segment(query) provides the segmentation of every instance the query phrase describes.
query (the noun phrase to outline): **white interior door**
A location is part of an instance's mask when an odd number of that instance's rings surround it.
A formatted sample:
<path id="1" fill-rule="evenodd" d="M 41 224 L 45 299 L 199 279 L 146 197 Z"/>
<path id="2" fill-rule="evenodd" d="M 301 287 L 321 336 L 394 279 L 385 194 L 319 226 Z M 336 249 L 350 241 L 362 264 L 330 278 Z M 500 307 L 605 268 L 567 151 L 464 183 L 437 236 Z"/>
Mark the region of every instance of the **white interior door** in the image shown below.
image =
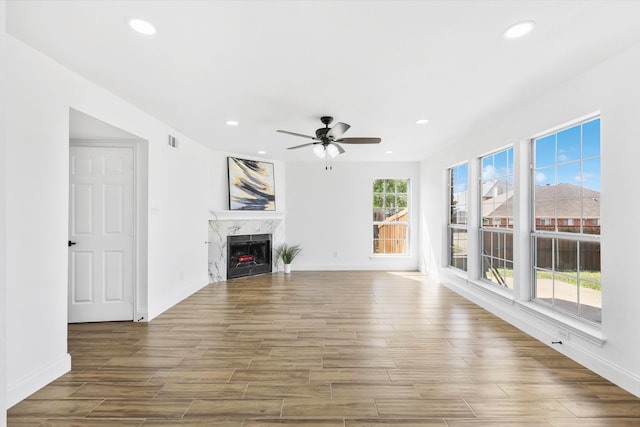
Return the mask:
<path id="1" fill-rule="evenodd" d="M 70 145 L 70 158 L 69 293 L 69 323 L 102 321 L 133 320 L 134 254 L 134 160 L 133 147 L 101 147 L 81 145 Z"/>

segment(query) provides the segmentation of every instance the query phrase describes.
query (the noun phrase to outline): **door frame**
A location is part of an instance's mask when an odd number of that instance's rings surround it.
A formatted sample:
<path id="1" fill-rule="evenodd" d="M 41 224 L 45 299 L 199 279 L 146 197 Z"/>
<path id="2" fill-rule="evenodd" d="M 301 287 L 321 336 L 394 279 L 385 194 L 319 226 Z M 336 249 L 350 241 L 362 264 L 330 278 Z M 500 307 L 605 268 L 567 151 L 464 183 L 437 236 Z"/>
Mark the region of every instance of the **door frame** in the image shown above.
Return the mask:
<path id="1" fill-rule="evenodd" d="M 132 288 L 133 308 L 131 315 L 131 321 L 148 321 L 147 299 L 143 297 L 146 293 L 147 281 L 146 261 L 147 245 L 141 243 L 145 241 L 147 221 L 147 217 L 140 208 L 146 206 L 147 200 L 146 172 L 147 168 L 146 162 L 142 161 L 147 148 L 147 141 L 122 139 L 113 140 L 91 139 L 71 139 L 68 146 L 110 148 L 131 148 L 133 153 L 133 250 L 132 254 L 133 280 Z M 69 283 L 70 277 L 67 277 L 67 294 L 69 291 Z M 70 189 L 70 174 L 67 183 L 67 189 Z M 72 215 L 69 210 L 68 216 Z"/>

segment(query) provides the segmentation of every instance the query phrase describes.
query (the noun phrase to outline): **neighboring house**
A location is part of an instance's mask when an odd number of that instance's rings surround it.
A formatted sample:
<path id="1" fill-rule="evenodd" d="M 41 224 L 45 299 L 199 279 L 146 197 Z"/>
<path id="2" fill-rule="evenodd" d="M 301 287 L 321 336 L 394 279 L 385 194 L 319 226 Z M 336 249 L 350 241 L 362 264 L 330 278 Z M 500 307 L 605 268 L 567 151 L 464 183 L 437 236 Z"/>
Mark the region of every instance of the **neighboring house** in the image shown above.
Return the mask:
<path id="1" fill-rule="evenodd" d="M 594 228 L 590 234 L 599 234 L 600 220 L 600 192 L 566 183 L 553 186 L 549 185 L 543 186 L 536 186 L 535 205 L 536 229 L 554 229 L 557 224 L 558 230 L 570 232 L 580 228 L 581 218 L 585 227 Z"/>
<path id="2" fill-rule="evenodd" d="M 491 181 L 484 181 L 482 184 L 482 199 L 485 200 L 492 198 L 495 198 L 501 195 L 507 194 L 509 191 L 509 186 L 507 182 L 501 180 L 495 179 Z"/>
<path id="3" fill-rule="evenodd" d="M 591 234 L 599 234 L 600 222 L 600 192 L 567 183 L 557 185 L 535 186 L 535 212 L 536 230 L 555 230 L 556 224 L 559 231 L 572 232 L 580 229 L 580 220 L 584 221 L 583 226 L 591 230 Z M 483 212 L 483 220 L 486 225 L 507 225 L 513 218 L 513 192 L 496 196 L 493 206 L 497 206 L 491 211 Z M 506 200 L 500 201 L 501 197 Z"/>
<path id="4" fill-rule="evenodd" d="M 484 182 L 482 186 L 482 209 L 483 225 L 490 226 L 511 227 L 513 220 L 513 203 L 512 198 L 513 194 L 512 185 L 511 183 L 511 190 L 507 182 L 499 180 L 495 180 L 488 182 Z M 495 213 L 499 208 L 501 211 L 501 215 L 499 218 Z"/>
<path id="5" fill-rule="evenodd" d="M 567 183 L 555 185 L 535 186 L 535 230 L 556 231 L 556 225 L 559 232 L 575 233 L 580 231 L 581 222 L 585 233 L 600 235 L 600 192 Z M 506 228 L 513 228 L 513 194 L 502 194 L 495 197 L 495 203 L 486 206 L 498 206 L 491 211 L 483 212 L 483 222 L 485 226 L 494 226 Z M 578 263 L 574 241 L 559 240 L 555 251 L 563 256 L 555 256 L 557 267 L 561 269 L 565 266 L 570 270 Z M 592 248 L 585 244 L 581 250 L 580 266 L 582 270 L 600 271 L 600 245 Z M 536 256 L 547 260 L 544 264 L 551 265 L 553 256 L 552 246 L 546 247 L 539 246 Z M 512 254 L 511 240 L 505 249 L 507 253 Z M 483 208 L 486 203 L 483 199 Z"/>

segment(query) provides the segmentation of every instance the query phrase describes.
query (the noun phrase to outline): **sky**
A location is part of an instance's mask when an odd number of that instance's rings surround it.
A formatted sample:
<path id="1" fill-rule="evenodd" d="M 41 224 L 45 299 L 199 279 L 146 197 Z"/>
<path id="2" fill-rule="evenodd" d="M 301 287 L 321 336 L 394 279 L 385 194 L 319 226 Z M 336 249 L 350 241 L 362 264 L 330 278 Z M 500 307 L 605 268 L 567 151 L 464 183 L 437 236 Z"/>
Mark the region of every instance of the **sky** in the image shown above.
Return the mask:
<path id="1" fill-rule="evenodd" d="M 482 181 L 497 179 L 511 181 L 512 181 L 513 171 L 513 148 L 508 148 L 508 149 L 483 157 L 482 162 Z"/>
<path id="2" fill-rule="evenodd" d="M 578 185 L 600 192 L 601 187 L 600 142 L 600 119 L 596 118 L 535 140 L 535 177 L 536 185 L 557 185 L 563 183 Z M 505 181 L 512 181 L 513 171 L 513 147 L 482 158 L 482 181 L 498 179 Z M 468 168 L 467 163 L 454 167 L 454 192 L 461 193 L 468 191 Z"/>
<path id="3" fill-rule="evenodd" d="M 599 192 L 601 171 L 600 166 L 600 119 L 598 118 L 535 140 L 535 175 L 536 185 L 556 185 L 562 183 L 568 183 L 576 185 L 581 184 L 585 187 Z"/>

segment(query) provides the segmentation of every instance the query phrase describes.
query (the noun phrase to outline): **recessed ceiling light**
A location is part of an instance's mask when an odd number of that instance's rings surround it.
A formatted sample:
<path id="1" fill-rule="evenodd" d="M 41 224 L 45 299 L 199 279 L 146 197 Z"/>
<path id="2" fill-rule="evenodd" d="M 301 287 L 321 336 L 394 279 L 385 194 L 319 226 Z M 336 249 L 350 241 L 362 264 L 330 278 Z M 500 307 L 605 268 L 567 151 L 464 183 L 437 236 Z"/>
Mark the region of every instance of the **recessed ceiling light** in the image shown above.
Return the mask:
<path id="1" fill-rule="evenodd" d="M 229 126 L 238 126 L 239 122 L 234 120 L 227 120 L 225 123 Z"/>
<path id="2" fill-rule="evenodd" d="M 156 28 L 152 24 L 147 21 L 138 18 L 134 18 L 129 20 L 130 27 L 139 33 L 146 35 L 152 35 L 156 33 Z"/>
<path id="3" fill-rule="evenodd" d="M 420 120 L 416 120 L 416 124 L 420 125 L 425 124 L 426 124 L 430 121 L 427 119 L 418 119 Z"/>
<path id="4" fill-rule="evenodd" d="M 393 151 L 389 150 L 384 153 L 388 155 L 390 154 L 393 154 Z"/>
<path id="5" fill-rule="evenodd" d="M 259 154 L 263 155 L 267 153 L 267 152 L 263 150 L 259 150 L 258 153 Z"/>
<path id="6" fill-rule="evenodd" d="M 503 36 L 506 39 L 513 39 L 521 37 L 527 34 L 535 27 L 535 23 L 532 21 L 524 21 L 526 22 L 521 22 L 511 26 L 504 31 Z"/>

